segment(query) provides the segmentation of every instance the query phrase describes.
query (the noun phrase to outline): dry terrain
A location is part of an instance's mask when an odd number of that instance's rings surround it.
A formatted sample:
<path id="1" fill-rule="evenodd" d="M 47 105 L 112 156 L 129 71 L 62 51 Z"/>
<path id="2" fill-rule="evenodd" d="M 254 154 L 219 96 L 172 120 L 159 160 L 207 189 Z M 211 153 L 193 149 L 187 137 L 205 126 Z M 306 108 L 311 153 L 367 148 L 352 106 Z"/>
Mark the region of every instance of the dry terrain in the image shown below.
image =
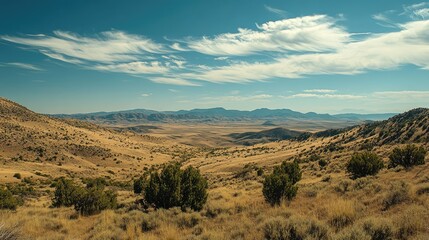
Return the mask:
<path id="1" fill-rule="evenodd" d="M 277 234 L 278 239 L 285 239 L 280 231 L 285 231 L 294 239 L 429 239 L 429 163 L 408 169 L 399 167 L 381 170 L 378 175 L 352 180 L 345 170 L 346 163 L 354 152 L 370 150 L 376 153 L 387 163 L 389 155 L 393 148 L 410 143 L 429 149 L 429 109 L 418 109 L 383 122 L 358 126 L 336 132 L 325 132 L 311 135 L 299 140 L 288 140 L 245 146 L 237 145 L 226 136 L 231 133 L 266 130 L 273 127 L 262 126 L 262 122 L 244 126 L 238 123 L 186 125 L 160 125 L 146 133 L 122 131 L 75 120 L 61 120 L 37 114 L 17 104 L 0 98 L 0 185 L 12 184 L 26 189 L 24 196 L 25 203 L 15 211 L 0 210 L 0 231 L 13 230 L 23 239 L 263 239 Z M 131 182 L 152 167 L 157 168 L 168 161 L 179 161 L 185 166 L 191 165 L 198 168 L 209 181 L 209 199 L 202 211 L 196 212 L 177 209 L 140 210 L 134 201 L 143 197 L 133 193 Z M 78 215 L 73 208 L 50 208 L 53 193 L 52 182 L 58 176 L 64 176 L 78 182 L 85 178 L 103 177 L 110 180 L 110 188 L 118 192 L 119 208 L 88 217 Z M 261 191 L 264 175 L 269 174 L 273 167 L 284 161 L 298 160 L 303 173 L 297 196 L 292 201 L 273 207 L 265 202 Z M 285 126 L 293 130 L 303 130 L 313 132 L 326 129 L 330 125 L 322 122 L 319 129 L 293 122 L 294 126 Z M 327 162 L 326 166 L 320 165 L 320 158 Z M 21 173 L 21 179 L 14 177 L 15 173 Z M 257 174 L 257 169 L 262 169 L 263 175 Z"/>

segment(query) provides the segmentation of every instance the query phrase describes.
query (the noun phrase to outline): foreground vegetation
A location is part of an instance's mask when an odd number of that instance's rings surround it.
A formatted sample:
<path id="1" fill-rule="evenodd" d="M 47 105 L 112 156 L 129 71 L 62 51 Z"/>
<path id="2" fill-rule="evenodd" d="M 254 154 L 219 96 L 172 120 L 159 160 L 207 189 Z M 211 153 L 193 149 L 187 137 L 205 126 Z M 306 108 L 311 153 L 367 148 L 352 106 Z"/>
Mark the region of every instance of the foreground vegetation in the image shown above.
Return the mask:
<path id="1" fill-rule="evenodd" d="M 17 189 L 21 189 L 26 200 L 23 206 L 16 204 L 17 210 L 0 210 L 0 233 L 13 237 L 33 237 L 37 239 L 259 239 L 427 239 L 429 232 L 426 225 L 429 219 L 429 167 L 425 162 L 405 167 L 381 168 L 374 172 L 372 163 L 380 167 L 379 161 L 384 158 L 374 152 L 364 152 L 349 155 L 347 163 L 330 160 L 323 162 L 321 158 L 312 156 L 292 159 L 272 168 L 265 168 L 249 165 L 218 183 L 209 177 L 209 185 L 194 167 L 180 167 L 176 164 L 168 164 L 156 171 L 150 170 L 126 184 L 100 178 L 75 180 L 60 178 L 47 183 L 27 181 L 19 188 L 10 186 L 2 192 L 9 203 L 14 196 L 18 200 Z M 351 162 L 368 173 L 358 177 L 349 172 Z M 31 184 L 35 186 L 46 185 L 32 193 L 27 189 Z M 399 151 L 415 147 L 403 146 Z M 385 158 L 385 166 L 393 160 Z M 421 151 L 416 151 L 416 156 L 420 156 Z M 208 192 L 203 191 L 209 186 Z M 150 193 L 153 198 L 148 200 Z"/>

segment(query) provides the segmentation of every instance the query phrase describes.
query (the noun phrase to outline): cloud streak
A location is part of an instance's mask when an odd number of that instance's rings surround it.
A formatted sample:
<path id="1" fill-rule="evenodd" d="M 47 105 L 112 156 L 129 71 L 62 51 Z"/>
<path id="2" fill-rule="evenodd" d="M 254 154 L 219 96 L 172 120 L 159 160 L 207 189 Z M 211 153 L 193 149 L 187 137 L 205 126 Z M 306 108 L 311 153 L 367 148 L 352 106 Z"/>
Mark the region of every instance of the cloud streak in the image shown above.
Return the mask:
<path id="1" fill-rule="evenodd" d="M 133 61 L 139 60 L 141 56 L 148 55 L 154 53 L 163 53 L 167 51 L 163 45 L 156 43 L 151 40 L 141 36 L 130 34 L 120 31 L 111 31 L 103 32 L 94 37 L 85 37 L 74 33 L 63 31 L 54 31 L 53 36 L 43 35 L 29 35 L 21 37 L 5 36 L 1 36 L 1 39 L 18 44 L 24 45 L 38 49 L 41 53 L 59 60 L 68 59 L 74 62 L 81 61 L 85 61 L 101 63 L 107 63 Z"/>
<path id="2" fill-rule="evenodd" d="M 44 70 L 34 65 L 26 63 L 14 62 L 9 62 L 11 63 L 6 63 L 6 65 L 15 67 L 28 70 L 38 71 L 42 71 Z"/>
<path id="3" fill-rule="evenodd" d="M 341 27 L 335 25 L 336 21 L 335 19 L 325 15 L 315 15 L 296 18 L 285 19 L 277 21 L 266 22 L 259 26 L 257 30 L 239 28 L 237 33 L 226 33 L 211 37 L 205 37 L 197 39 L 186 40 L 187 48 L 200 53 L 217 56 L 241 56 L 265 52 L 289 52 L 293 51 L 308 52 L 320 52 L 329 51 L 340 48 L 343 44 L 350 41 L 349 34 Z"/>

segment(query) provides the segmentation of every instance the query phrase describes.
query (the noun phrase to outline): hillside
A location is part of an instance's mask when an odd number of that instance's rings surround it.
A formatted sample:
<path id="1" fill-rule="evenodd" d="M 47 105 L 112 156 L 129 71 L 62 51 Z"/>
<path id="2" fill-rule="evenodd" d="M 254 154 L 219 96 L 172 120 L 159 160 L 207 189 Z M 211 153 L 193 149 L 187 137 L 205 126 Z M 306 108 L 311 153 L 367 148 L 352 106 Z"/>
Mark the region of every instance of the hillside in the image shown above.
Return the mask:
<path id="1" fill-rule="evenodd" d="M 311 134 L 307 134 L 300 137 L 304 139 L 311 136 L 314 137 L 331 137 L 336 136 L 341 137 L 341 142 L 345 143 L 355 141 L 359 141 L 367 145 L 381 146 L 388 144 L 421 143 L 429 142 L 429 109 L 425 108 L 417 108 L 394 116 L 386 120 L 368 123 L 353 127 L 349 127 L 341 129 L 332 129 Z"/>
<path id="2" fill-rule="evenodd" d="M 13 171 L 20 171 L 25 176 L 32 176 L 37 177 L 34 173 L 38 171 L 49 175 L 56 176 L 71 173 L 82 176 L 111 175 L 122 170 L 121 177 L 126 177 L 126 172 L 132 172 L 136 167 L 141 168 L 172 160 L 186 150 L 190 148 L 172 142 L 166 139 L 137 134 L 128 131 L 123 133 L 100 127 L 91 123 L 68 119 L 61 120 L 35 113 L 20 105 L 0 97 L 0 160 L 3 164 L 0 173 L 0 181 L 12 180 Z M 144 131 L 143 127 L 138 131 Z"/>

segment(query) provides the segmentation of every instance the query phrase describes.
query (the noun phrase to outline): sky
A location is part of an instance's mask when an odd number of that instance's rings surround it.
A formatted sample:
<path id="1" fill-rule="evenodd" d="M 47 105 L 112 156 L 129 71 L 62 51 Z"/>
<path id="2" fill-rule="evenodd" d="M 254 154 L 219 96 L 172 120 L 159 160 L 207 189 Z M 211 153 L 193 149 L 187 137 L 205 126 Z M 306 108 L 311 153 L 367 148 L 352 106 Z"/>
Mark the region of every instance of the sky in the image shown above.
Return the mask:
<path id="1" fill-rule="evenodd" d="M 133 109 L 173 110 L 220 107 L 228 109 L 251 110 L 259 108 L 281 109 L 286 108 L 303 112 L 332 113 L 398 113 L 418 107 L 429 107 L 429 2 L 415 1 L 381 0 L 376 1 L 310 0 L 253 1 L 249 0 L 113 1 L 49 1 L 0 0 L 0 96 L 11 99 L 39 113 L 79 113 Z"/>

